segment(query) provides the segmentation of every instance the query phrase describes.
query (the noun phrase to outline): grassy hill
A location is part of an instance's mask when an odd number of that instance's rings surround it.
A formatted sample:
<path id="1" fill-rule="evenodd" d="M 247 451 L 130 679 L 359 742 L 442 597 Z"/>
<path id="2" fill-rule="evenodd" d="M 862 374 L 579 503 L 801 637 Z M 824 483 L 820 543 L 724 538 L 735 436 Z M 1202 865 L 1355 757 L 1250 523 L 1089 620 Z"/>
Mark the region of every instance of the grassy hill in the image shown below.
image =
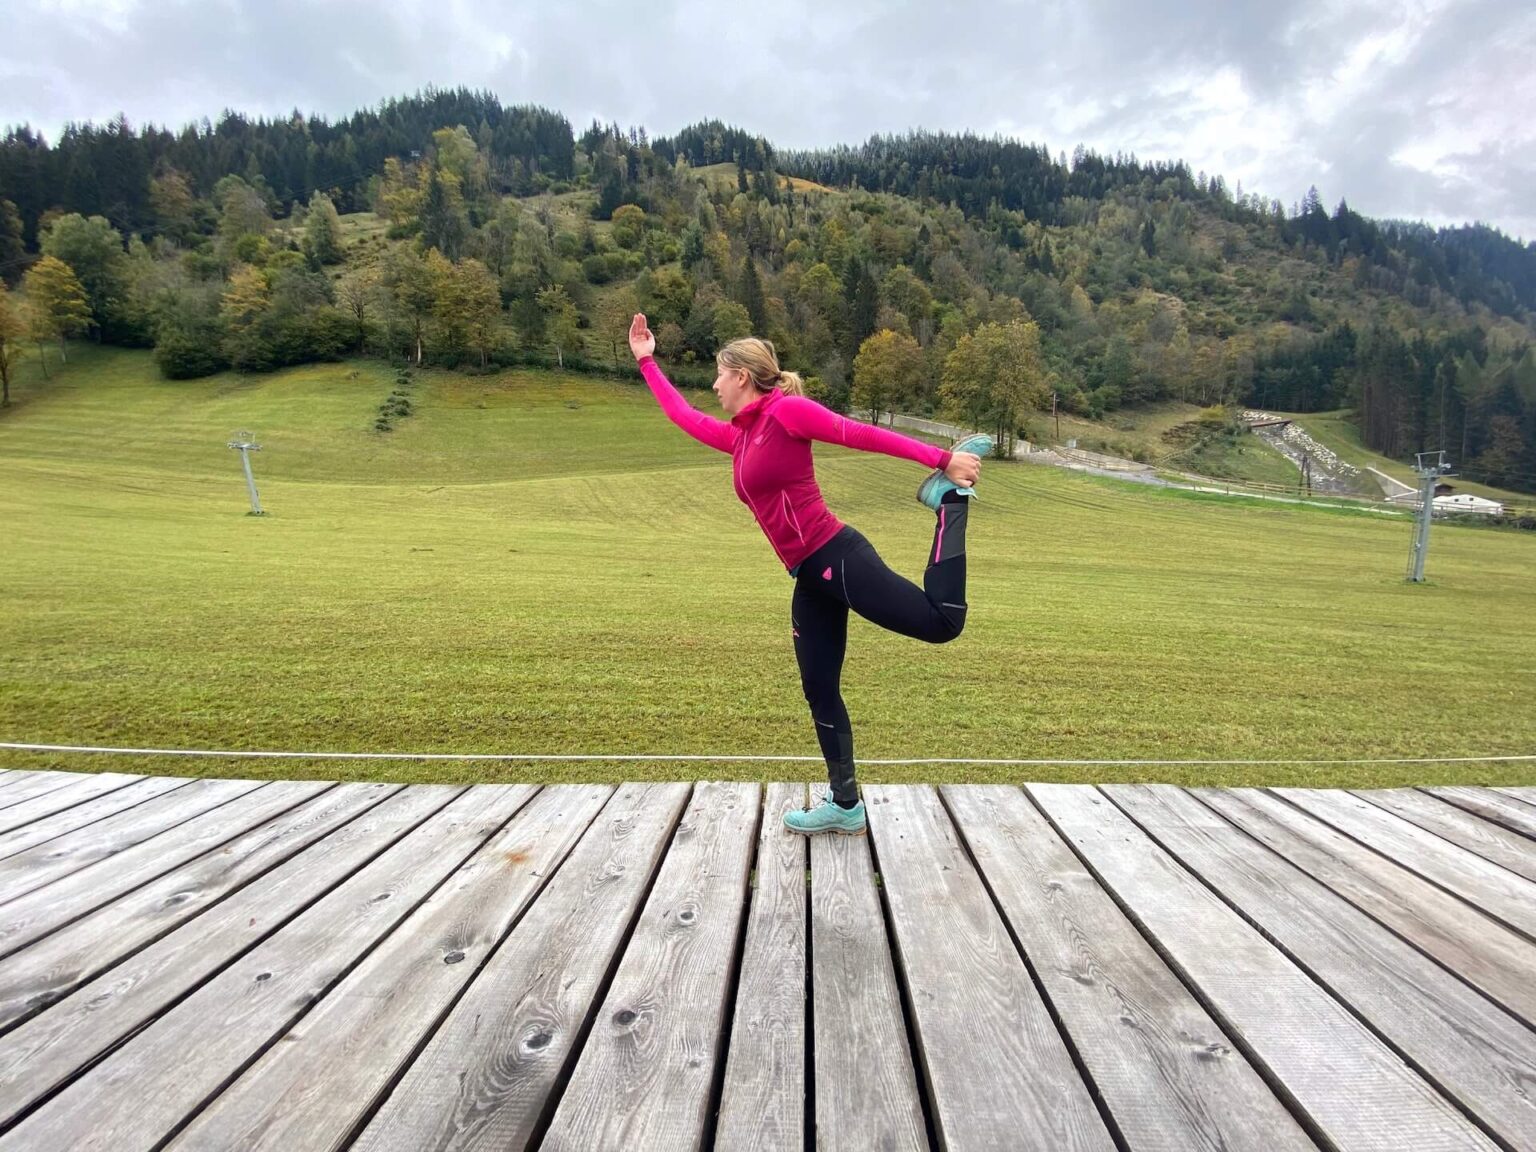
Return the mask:
<path id="1" fill-rule="evenodd" d="M 177 379 L 330 361 L 346 349 L 455 365 L 608 362 L 631 312 L 646 310 L 667 359 L 707 365 L 721 344 L 750 330 L 775 341 L 785 362 L 843 410 L 853 388 L 879 387 L 858 355 L 882 331 L 912 338 L 916 346 L 893 339 L 912 408 L 935 411 L 944 374 L 1001 428 L 1018 417 L 1012 401 L 984 394 L 1000 372 L 968 370 L 961 346 L 1013 325 L 1032 390 L 1053 393 L 1068 412 L 1095 417 L 1171 402 L 1320 411 L 1355 405 L 1367 447 L 1404 461 L 1429 442 L 1457 444 L 1466 475 L 1525 491 L 1536 485 L 1536 249 L 1486 227 L 1442 228 L 1366 218 L 1312 188 L 1287 210 L 1281 199 L 1301 189 L 1238 190 L 1181 162 L 1075 149 L 1071 159 L 1017 139 L 916 131 L 810 151 L 786 151 L 744 129 L 706 120 L 665 138 L 610 123 L 576 131 L 561 113 L 456 88 L 392 100 L 333 123 L 317 116 L 251 121 L 233 113 L 182 131 L 77 125 L 54 145 L 23 129 L 0 138 L 0 197 L 16 204 L 7 283 L 30 301 L 29 262 L 44 255 L 64 262 L 82 283 L 93 338 L 124 347 L 155 346 L 164 373 Z M 1289 481 L 1288 464 L 1232 438 L 1183 447 L 1181 467 L 1270 483 Z"/>
<path id="2" fill-rule="evenodd" d="M 787 632 L 790 584 L 730 487 L 728 462 L 672 430 L 640 386 L 523 370 L 472 378 L 428 370 L 414 387 L 416 412 L 387 435 L 370 428 L 394 377 L 373 363 L 318 366 L 261 377 L 165 382 L 145 353 L 84 349 L 46 384 L 25 365 L 14 408 L 0 414 L 0 523 L 5 524 L 5 594 L 0 599 L 0 739 L 133 746 L 395 751 L 816 755 Z M 990 464 L 971 531 L 972 623 L 958 644 L 934 649 L 854 622 L 844 683 L 863 758 L 946 756 L 1076 759 L 1445 757 L 1536 748 L 1536 538 L 1437 526 L 1426 587 L 1404 584 L 1408 525 L 1318 509 L 1207 501 L 1023 465 Z M 0 764 L 167 772 L 421 779 L 819 777 L 818 765 L 344 763 L 90 759 L 6 754 Z M 866 768 L 866 779 L 1164 779 L 1222 784 L 1536 780 L 1531 766 L 1434 764 L 1387 768 Z M 860 527 L 899 571 L 919 576 L 931 521 L 911 498 L 919 472 L 904 462 L 822 448 L 817 469 L 833 510 Z M 230 432 L 246 426 L 262 438 L 254 463 L 268 517 L 251 518 Z"/>
<path id="3" fill-rule="evenodd" d="M 1301 414 L 1281 414 L 1293 420 L 1315 440 L 1332 451 L 1347 463 L 1363 468 L 1374 468 L 1403 483 L 1416 486 L 1417 478 L 1412 468 L 1401 462 L 1371 451 L 1362 445 L 1358 429 L 1351 421 L 1347 411 Z M 1534 502 L 1530 493 L 1514 492 L 1462 479 L 1453 476 L 1448 478 L 1457 491 L 1522 507 L 1528 507 Z"/>

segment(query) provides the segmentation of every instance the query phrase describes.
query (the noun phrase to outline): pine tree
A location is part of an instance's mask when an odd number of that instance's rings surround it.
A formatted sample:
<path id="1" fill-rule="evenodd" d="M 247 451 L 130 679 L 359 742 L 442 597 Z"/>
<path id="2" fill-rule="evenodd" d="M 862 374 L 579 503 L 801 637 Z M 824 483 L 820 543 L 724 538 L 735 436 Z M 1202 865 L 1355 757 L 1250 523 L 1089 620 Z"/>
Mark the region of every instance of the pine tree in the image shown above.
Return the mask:
<path id="1" fill-rule="evenodd" d="M 451 261 L 458 258 L 468 229 L 458 177 L 451 171 L 444 170 L 434 165 L 430 174 L 421 212 L 421 220 L 423 241 L 428 248 L 435 248 Z"/>
<path id="2" fill-rule="evenodd" d="M 601 184 L 598 203 L 593 211 L 594 218 L 602 220 L 611 219 L 614 211 L 624 203 L 623 185 L 617 172 L 610 174 Z"/>
<path id="3" fill-rule="evenodd" d="M 0 283 L 14 284 L 19 281 L 24 270 L 26 253 L 25 249 L 22 220 L 15 203 L 7 199 L 0 199 Z"/>
<path id="4" fill-rule="evenodd" d="M 878 319 L 880 299 L 878 286 L 868 268 L 862 261 L 854 260 L 850 268 L 848 310 L 848 345 L 851 351 L 850 360 L 867 338 L 874 333 Z"/>
<path id="5" fill-rule="evenodd" d="M 750 319 L 752 330 L 760 334 L 765 333 L 768 325 L 766 305 L 762 283 L 753 258 L 749 253 L 745 259 L 740 283 L 739 300 L 745 308 Z"/>
<path id="6" fill-rule="evenodd" d="M 920 279 L 929 280 L 932 274 L 932 236 L 926 221 L 919 228 L 913 261 L 913 271 Z"/>

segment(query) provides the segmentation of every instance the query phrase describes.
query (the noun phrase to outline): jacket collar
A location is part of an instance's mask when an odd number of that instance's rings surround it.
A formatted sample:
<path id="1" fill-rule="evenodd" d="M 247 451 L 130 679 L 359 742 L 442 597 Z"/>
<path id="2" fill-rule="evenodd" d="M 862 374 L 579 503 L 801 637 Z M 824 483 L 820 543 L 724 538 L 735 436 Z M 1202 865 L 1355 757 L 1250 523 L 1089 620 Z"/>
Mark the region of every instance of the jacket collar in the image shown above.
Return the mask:
<path id="1" fill-rule="evenodd" d="M 743 428 L 751 426 L 762 413 L 766 411 L 783 396 L 782 388 L 776 387 L 771 391 L 756 398 L 731 418 L 731 424 Z"/>

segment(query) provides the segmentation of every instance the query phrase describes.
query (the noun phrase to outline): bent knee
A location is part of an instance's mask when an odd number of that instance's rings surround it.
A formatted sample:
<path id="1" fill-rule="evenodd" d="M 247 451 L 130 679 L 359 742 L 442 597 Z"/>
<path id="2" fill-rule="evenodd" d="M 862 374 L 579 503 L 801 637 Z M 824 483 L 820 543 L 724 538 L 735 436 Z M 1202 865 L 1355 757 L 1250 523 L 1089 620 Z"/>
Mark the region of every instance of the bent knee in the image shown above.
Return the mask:
<path id="1" fill-rule="evenodd" d="M 965 606 L 945 606 L 952 610 L 938 614 L 935 624 L 934 633 L 929 639 L 931 643 L 945 644 L 959 637 L 964 630 L 967 618 L 967 610 Z"/>

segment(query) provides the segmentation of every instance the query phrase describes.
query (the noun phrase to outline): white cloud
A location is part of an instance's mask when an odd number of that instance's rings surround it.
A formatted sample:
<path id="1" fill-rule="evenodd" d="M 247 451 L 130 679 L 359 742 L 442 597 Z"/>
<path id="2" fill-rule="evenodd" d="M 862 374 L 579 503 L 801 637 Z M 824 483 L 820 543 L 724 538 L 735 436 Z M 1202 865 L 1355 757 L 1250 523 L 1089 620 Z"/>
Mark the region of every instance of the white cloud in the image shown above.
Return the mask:
<path id="1" fill-rule="evenodd" d="M 335 117 L 430 84 L 492 89 L 507 103 L 540 103 L 565 113 L 578 130 L 595 117 L 666 134 L 708 116 L 739 124 L 787 148 L 860 143 L 870 135 L 918 128 L 1005 133 L 1069 153 L 1076 144 L 1153 159 L 1175 159 L 1290 204 L 1310 185 L 1371 215 L 1421 217 L 1439 223 L 1477 218 L 1536 238 L 1536 116 L 1536 13 L 1526 0 L 1078 0 L 963 0 L 943 5 L 917 0 L 764 0 L 754 7 L 730 8 L 698 0 L 657 0 L 641 9 L 615 0 L 488 6 L 464 0 L 165 0 L 143 5 L 127 0 L 12 0 L 0 61 L 6 96 L 0 122 L 30 122 L 52 135 L 68 120 L 105 119 L 123 110 L 131 121 L 178 125 L 231 108 L 272 117 L 296 108 Z"/>

